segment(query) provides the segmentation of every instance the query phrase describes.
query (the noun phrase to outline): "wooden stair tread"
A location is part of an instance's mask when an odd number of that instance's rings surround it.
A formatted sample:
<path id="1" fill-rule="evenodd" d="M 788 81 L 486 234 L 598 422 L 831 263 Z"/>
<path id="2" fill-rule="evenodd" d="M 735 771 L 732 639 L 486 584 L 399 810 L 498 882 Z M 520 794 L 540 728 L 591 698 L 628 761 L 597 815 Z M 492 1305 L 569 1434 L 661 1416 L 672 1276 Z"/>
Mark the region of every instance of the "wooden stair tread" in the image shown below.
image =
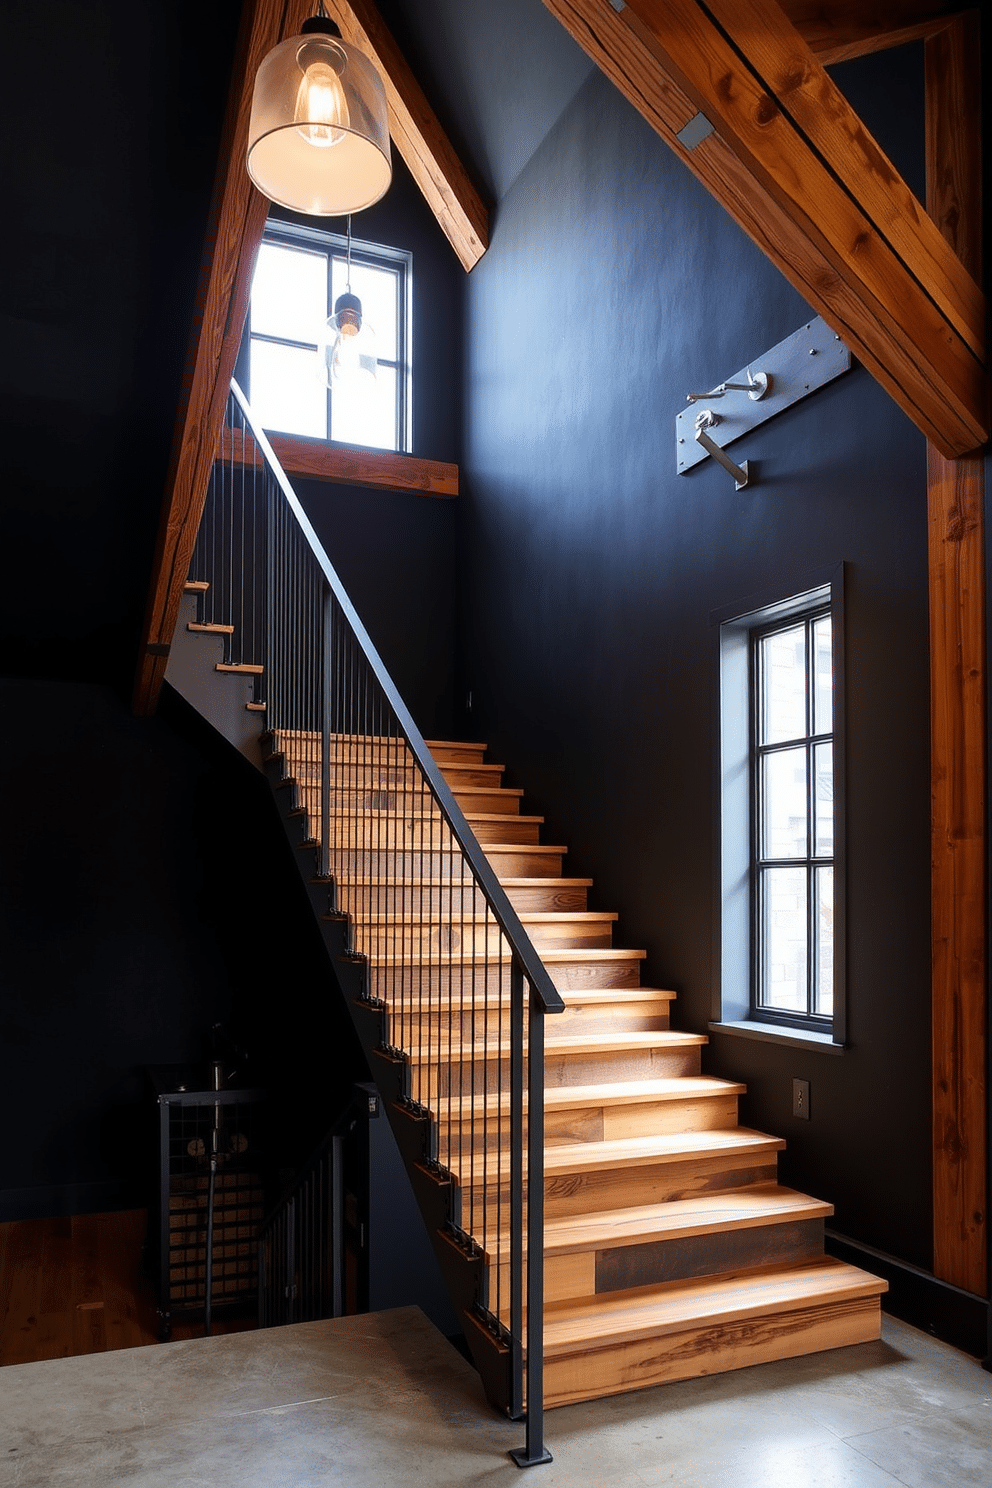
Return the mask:
<path id="1" fill-rule="evenodd" d="M 214 670 L 222 673 L 242 675 L 262 675 L 264 671 L 263 664 L 245 663 L 216 663 Z"/>
<path id="2" fill-rule="evenodd" d="M 738 1095 L 746 1092 L 746 1085 L 711 1076 L 699 1075 L 554 1088 L 545 1091 L 545 1110 L 564 1110 L 602 1104 L 630 1104 Z"/>
<path id="3" fill-rule="evenodd" d="M 459 914 L 456 920 L 441 912 L 423 914 L 411 913 L 356 914 L 357 918 L 363 926 L 393 925 L 402 926 L 413 924 L 421 925 L 428 931 L 440 928 L 487 927 L 498 928 L 495 920 L 484 912 L 472 914 Z M 594 911 L 522 911 L 517 913 L 521 924 L 579 924 L 612 923 L 618 919 L 617 913 Z M 466 893 L 473 886 L 467 884 Z"/>
<path id="4" fill-rule="evenodd" d="M 826 1256 L 811 1263 L 743 1272 L 687 1282 L 673 1282 L 581 1300 L 550 1303 L 545 1310 L 544 1357 L 611 1346 L 620 1342 L 660 1336 L 693 1327 L 712 1326 L 772 1312 L 793 1312 L 844 1300 L 878 1297 L 887 1290 L 887 1282 Z"/>
<path id="5" fill-rule="evenodd" d="M 581 1009 L 593 1006 L 623 1006 L 626 1002 L 640 1006 L 646 1003 L 657 1003 L 666 1008 L 677 994 L 661 989 L 629 985 L 616 988 L 594 988 L 587 991 L 567 988 L 560 992 L 567 1009 Z M 426 1015 L 451 1012 L 457 1014 L 469 1008 L 462 1008 L 463 993 L 457 988 L 450 992 L 436 989 L 417 991 L 417 1008 L 393 1009 L 399 1017 L 422 1013 Z M 512 1007 L 512 994 L 509 989 L 497 989 L 486 993 L 485 1006 L 490 1013 L 499 1007 L 508 1008 Z M 333 912 L 329 912 L 321 918 L 333 923 L 339 917 Z M 548 1015 L 551 1019 L 545 1027 L 553 1032 L 555 1015 Z M 719 1082 L 728 1092 L 731 1088 L 728 1082 Z M 745 1090 L 743 1085 L 733 1089 Z"/>
<path id="6" fill-rule="evenodd" d="M 203 581 L 187 580 L 184 585 L 184 592 L 191 594 L 202 594 L 208 592 L 210 586 L 207 581 Z"/>
<path id="7" fill-rule="evenodd" d="M 461 785 L 456 783 L 448 786 L 456 797 L 470 797 L 474 795 L 492 797 L 497 791 L 501 796 L 518 799 L 523 798 L 524 790 L 520 788 L 501 786 L 477 786 Z"/>
<path id="8" fill-rule="evenodd" d="M 268 704 L 264 702 L 249 702 L 244 705 L 248 711 L 263 712 L 267 711 Z"/>
<path id="9" fill-rule="evenodd" d="M 643 1243 L 659 1239 L 668 1239 L 756 1227 L 770 1223 L 827 1218 L 833 1214 L 833 1206 L 794 1190 L 771 1184 L 684 1199 L 601 1212 L 558 1217 L 545 1222 L 544 1249 L 545 1256 Z"/>
<path id="10" fill-rule="evenodd" d="M 503 813 L 489 813 L 464 811 L 465 819 L 470 823 L 487 823 L 507 825 L 511 823 L 515 826 L 521 824 L 536 825 L 541 826 L 545 820 L 544 816 L 523 815 Z"/>
<path id="11" fill-rule="evenodd" d="M 564 877 L 546 878 L 510 877 L 500 877 L 499 882 L 505 888 L 513 888 L 517 889 L 532 888 L 545 890 L 552 888 L 588 888 L 593 886 L 593 878 L 568 878 Z"/>
<path id="12" fill-rule="evenodd" d="M 188 622 L 186 627 L 187 631 L 198 634 L 205 634 L 231 636 L 235 633 L 235 627 L 229 624 Z"/>
<path id="13" fill-rule="evenodd" d="M 424 742 L 428 750 L 432 752 L 437 748 L 446 749 L 470 749 L 484 753 L 488 751 L 488 744 L 468 741 L 461 741 L 425 739 Z"/>
<path id="14" fill-rule="evenodd" d="M 779 1185 L 765 1184 L 742 1189 L 626 1208 L 557 1217 L 545 1221 L 542 1251 L 545 1259 L 557 1256 L 764 1226 L 769 1224 L 826 1219 L 834 1213 L 832 1205 Z M 504 1232 L 487 1254 L 490 1261 L 508 1256 L 511 1244 L 509 1232 Z"/>
<path id="15" fill-rule="evenodd" d="M 694 1131 L 563 1145 L 548 1148 L 545 1153 L 545 1175 L 549 1175 L 641 1165 L 648 1161 L 675 1162 L 689 1158 L 731 1156 L 741 1153 L 781 1151 L 786 1145 L 784 1140 L 741 1127 L 719 1130 Z"/>
<path id="16" fill-rule="evenodd" d="M 414 888 L 432 888 L 461 887 L 461 880 L 431 876 L 409 877 L 367 877 L 344 873 L 334 875 L 336 884 L 343 887 L 374 888 L 407 886 Z M 557 888 L 586 888 L 592 886 L 593 879 L 547 877 L 543 878 L 500 878 L 499 883 L 505 887 L 521 888 L 525 887 L 545 890 Z M 466 889 L 472 885 L 467 882 Z"/>

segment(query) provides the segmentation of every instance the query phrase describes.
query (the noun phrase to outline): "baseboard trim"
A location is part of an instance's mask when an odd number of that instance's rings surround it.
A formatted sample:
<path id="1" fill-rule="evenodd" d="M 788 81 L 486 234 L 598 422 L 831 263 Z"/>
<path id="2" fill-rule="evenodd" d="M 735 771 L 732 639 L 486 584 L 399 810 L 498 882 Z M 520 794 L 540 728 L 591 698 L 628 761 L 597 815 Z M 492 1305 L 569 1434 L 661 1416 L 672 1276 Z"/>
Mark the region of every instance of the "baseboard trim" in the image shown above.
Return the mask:
<path id="1" fill-rule="evenodd" d="M 0 1222 L 8 1222 L 114 1211 L 146 1207 L 147 1196 L 126 1180 L 107 1181 L 6 1189 L 0 1190 Z"/>
<path id="2" fill-rule="evenodd" d="M 990 1331 L 990 1304 L 988 1300 L 944 1282 L 920 1268 L 828 1229 L 824 1240 L 827 1253 L 879 1276 L 889 1283 L 889 1290 L 881 1299 L 884 1311 L 983 1361 L 984 1367 L 992 1368 L 989 1339 Z"/>

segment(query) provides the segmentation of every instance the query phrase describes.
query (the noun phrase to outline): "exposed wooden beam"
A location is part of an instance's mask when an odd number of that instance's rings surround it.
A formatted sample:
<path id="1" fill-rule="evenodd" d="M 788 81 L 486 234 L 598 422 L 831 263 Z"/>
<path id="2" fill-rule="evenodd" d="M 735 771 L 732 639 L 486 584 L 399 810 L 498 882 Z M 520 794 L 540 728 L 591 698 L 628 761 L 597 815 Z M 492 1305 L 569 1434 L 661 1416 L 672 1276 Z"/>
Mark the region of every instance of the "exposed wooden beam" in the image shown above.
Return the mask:
<path id="1" fill-rule="evenodd" d="M 186 366 L 155 555 L 133 703 L 137 714 L 153 713 L 159 695 L 221 427 L 227 395 L 244 326 L 256 253 L 264 231 L 269 204 L 252 186 L 244 167 L 254 75 L 265 54 L 284 37 L 294 35 L 314 9 L 312 0 L 245 0 L 193 315 L 193 330 Z M 370 0 L 356 0 L 354 9 L 344 0 L 332 0 L 344 35 L 374 54 L 385 77 L 394 138 L 436 216 L 466 267 L 471 267 L 488 245 L 488 213 Z"/>
<path id="2" fill-rule="evenodd" d="M 459 466 L 381 450 L 368 450 L 289 435 L 270 433 L 267 437 L 276 457 L 287 474 L 312 479 L 449 499 L 459 496 Z M 222 431 L 220 454 L 238 464 L 247 464 L 241 430 L 224 427 Z M 261 465 L 261 456 L 255 451 L 254 464 Z"/>
<path id="3" fill-rule="evenodd" d="M 326 0 L 328 10 L 339 23 L 345 40 L 361 48 L 377 65 L 385 81 L 391 136 L 461 262 L 468 272 L 483 255 L 489 246 L 489 212 L 442 129 L 412 71 L 371 0 Z"/>
<path id="4" fill-rule="evenodd" d="M 928 449 L 928 499 L 931 661 L 933 1138 L 934 1270 L 937 1277 L 980 1295 L 987 1295 L 987 1103 L 986 758 L 986 693 L 984 459 L 974 456 L 950 462 L 931 445 Z M 965 263 L 981 272 L 981 75 L 977 16 L 972 12 L 926 43 L 926 142 L 929 209 Z"/>
<path id="5" fill-rule="evenodd" d="M 744 229 L 851 348 L 925 434 L 952 458 L 985 442 L 988 431 L 987 384 L 983 363 L 937 304 L 962 295 L 958 276 L 941 274 L 924 286 L 866 209 L 853 196 L 773 91 L 773 85 L 727 38 L 698 0 L 631 0 L 619 14 L 607 0 L 543 0 L 548 7 Z M 780 83 L 797 75 L 810 79 L 824 106 L 847 109 L 836 89 L 782 13 L 772 6 L 774 25 L 767 43 L 778 59 Z M 933 257 L 932 235 L 911 219 L 899 223 L 917 264 Z M 675 136 L 700 111 L 716 127 L 695 149 L 685 149 Z M 859 149 L 863 157 L 883 162 L 885 157 L 864 130 Z M 984 309 L 976 324 L 968 317 L 969 338 L 976 341 L 984 329 Z"/>
<path id="6" fill-rule="evenodd" d="M 935 3 L 924 3 L 920 0 L 833 0 L 781 0 L 782 8 L 820 62 L 825 66 L 935 35 L 953 15 L 967 8 L 957 0 L 939 0 Z"/>

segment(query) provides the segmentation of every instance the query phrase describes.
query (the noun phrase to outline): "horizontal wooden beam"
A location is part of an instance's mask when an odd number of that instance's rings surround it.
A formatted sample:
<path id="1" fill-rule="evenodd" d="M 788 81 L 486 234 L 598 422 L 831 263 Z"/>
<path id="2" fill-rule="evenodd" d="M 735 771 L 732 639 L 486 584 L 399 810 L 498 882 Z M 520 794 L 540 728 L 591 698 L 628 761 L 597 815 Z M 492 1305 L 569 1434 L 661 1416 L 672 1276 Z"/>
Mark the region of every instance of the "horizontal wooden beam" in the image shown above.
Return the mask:
<path id="1" fill-rule="evenodd" d="M 950 458 L 974 449 L 988 439 L 987 386 L 983 363 L 935 301 L 956 293 L 945 275 L 924 286 L 772 91 L 771 87 L 696 0 L 631 0 L 619 14 L 607 0 L 543 0 L 547 6 L 754 241 L 880 381 L 918 427 Z M 783 78 L 813 78 L 824 107 L 833 102 L 836 89 L 779 10 L 774 25 Z M 692 150 L 683 146 L 676 135 L 700 111 L 715 128 Z M 921 260 L 934 250 L 927 248 L 911 219 L 899 225 Z M 885 157 L 864 130 L 858 149 L 886 174 Z M 856 185 L 857 167 L 852 164 L 845 173 Z M 977 338 L 979 328 L 968 318 L 970 337 Z"/>
<path id="2" fill-rule="evenodd" d="M 488 209 L 439 123 L 411 69 L 371 0 L 324 0 L 340 27 L 345 40 L 359 47 L 376 65 L 385 81 L 391 136 L 466 271 L 471 270 L 488 248 L 490 228 Z"/>
<path id="3" fill-rule="evenodd" d="M 939 32 L 955 14 L 967 8 L 957 0 L 935 0 L 934 4 L 919 0 L 823 0 L 781 0 L 782 9 L 820 62 L 825 65 L 841 62 L 916 40 L 925 39 Z"/>
<path id="4" fill-rule="evenodd" d="M 405 454 L 359 448 L 273 432 L 266 435 L 274 453 L 286 474 L 304 478 L 450 499 L 459 496 L 459 467 L 455 464 L 428 460 Z M 219 455 L 240 465 L 253 463 L 246 453 L 241 430 L 224 427 Z M 252 461 L 258 467 L 264 462 L 256 448 Z"/>

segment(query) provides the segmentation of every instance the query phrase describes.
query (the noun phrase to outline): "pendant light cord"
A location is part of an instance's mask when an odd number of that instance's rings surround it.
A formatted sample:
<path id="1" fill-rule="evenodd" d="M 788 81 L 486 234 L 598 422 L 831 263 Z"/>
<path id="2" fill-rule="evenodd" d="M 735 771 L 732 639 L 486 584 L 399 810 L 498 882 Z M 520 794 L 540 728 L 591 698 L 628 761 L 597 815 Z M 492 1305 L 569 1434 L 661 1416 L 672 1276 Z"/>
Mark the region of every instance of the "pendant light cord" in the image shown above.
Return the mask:
<path id="1" fill-rule="evenodd" d="M 352 250 L 352 217 L 349 212 L 347 219 L 347 259 L 346 288 L 349 293 L 351 292 L 351 283 L 350 276 L 351 272 Z"/>

